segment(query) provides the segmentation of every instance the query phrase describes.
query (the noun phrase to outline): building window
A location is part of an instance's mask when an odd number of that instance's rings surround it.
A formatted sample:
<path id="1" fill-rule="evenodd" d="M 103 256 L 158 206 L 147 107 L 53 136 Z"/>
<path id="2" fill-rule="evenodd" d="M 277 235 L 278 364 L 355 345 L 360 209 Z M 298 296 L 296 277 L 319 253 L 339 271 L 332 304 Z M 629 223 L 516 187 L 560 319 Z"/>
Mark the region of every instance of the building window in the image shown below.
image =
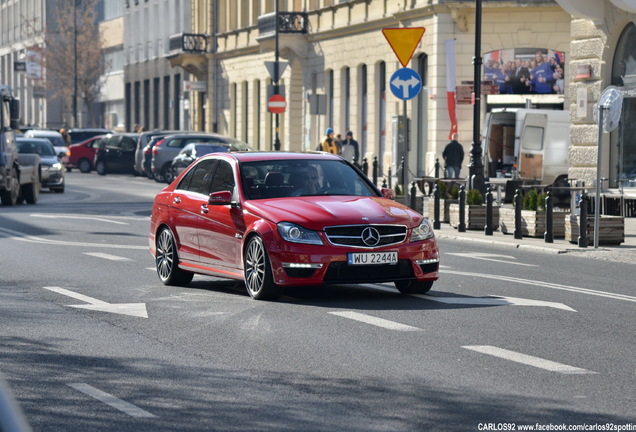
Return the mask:
<path id="1" fill-rule="evenodd" d="M 164 76 L 163 100 L 163 128 L 170 129 L 170 108 L 171 104 L 170 91 L 170 76 Z"/>
<path id="2" fill-rule="evenodd" d="M 626 93 L 623 101 L 621 122 L 618 128 L 611 133 L 610 137 L 609 186 L 614 187 L 636 188 L 636 97 L 630 97 Z M 612 67 L 612 84 L 625 87 L 636 91 L 636 26 L 631 22 L 623 31 L 617 45 Z"/>

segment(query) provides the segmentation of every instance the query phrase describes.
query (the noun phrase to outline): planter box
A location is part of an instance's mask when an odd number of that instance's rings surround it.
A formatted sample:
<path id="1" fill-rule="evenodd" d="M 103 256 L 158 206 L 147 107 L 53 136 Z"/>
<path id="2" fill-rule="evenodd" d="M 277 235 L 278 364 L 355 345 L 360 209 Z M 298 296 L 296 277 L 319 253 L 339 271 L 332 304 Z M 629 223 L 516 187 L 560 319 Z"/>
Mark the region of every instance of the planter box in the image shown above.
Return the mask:
<path id="1" fill-rule="evenodd" d="M 457 200 L 450 199 L 440 200 L 440 222 L 445 223 L 449 223 L 450 217 L 450 204 L 457 203 Z M 429 197 L 427 205 L 428 207 L 428 216 L 430 221 L 434 221 L 434 198 Z"/>
<path id="2" fill-rule="evenodd" d="M 619 245 L 625 241 L 624 217 L 620 216 L 608 216 L 604 215 L 599 218 L 599 245 Z M 574 218 L 566 217 L 565 224 L 565 239 L 572 243 L 578 243 L 579 232 L 579 217 Z M 588 215 L 587 222 L 587 241 L 588 245 L 594 245 L 594 215 Z"/>
<path id="3" fill-rule="evenodd" d="M 521 210 L 521 231 L 523 236 L 530 237 L 544 237 L 545 231 L 545 225 L 546 211 Z M 515 226 L 515 208 L 500 208 L 499 213 L 499 222 L 501 232 L 505 234 L 514 234 Z M 565 238 L 565 219 L 569 216 L 569 212 L 553 211 L 553 238 Z"/>
<path id="4" fill-rule="evenodd" d="M 415 202 L 416 208 L 412 210 L 414 210 L 421 214 L 423 214 L 424 206 L 424 198 L 425 197 L 416 195 L 415 200 Z M 396 196 L 395 201 L 400 203 L 408 207 L 410 207 L 410 195 L 406 200 L 404 195 L 398 195 L 400 196 Z"/>
<path id="5" fill-rule="evenodd" d="M 486 223 L 486 205 L 465 205 L 465 222 L 467 230 L 484 230 Z M 452 227 L 457 228 L 459 224 L 459 203 L 450 204 L 449 221 Z M 492 222 L 493 230 L 497 230 L 499 225 L 499 207 L 493 205 L 493 215 Z"/>

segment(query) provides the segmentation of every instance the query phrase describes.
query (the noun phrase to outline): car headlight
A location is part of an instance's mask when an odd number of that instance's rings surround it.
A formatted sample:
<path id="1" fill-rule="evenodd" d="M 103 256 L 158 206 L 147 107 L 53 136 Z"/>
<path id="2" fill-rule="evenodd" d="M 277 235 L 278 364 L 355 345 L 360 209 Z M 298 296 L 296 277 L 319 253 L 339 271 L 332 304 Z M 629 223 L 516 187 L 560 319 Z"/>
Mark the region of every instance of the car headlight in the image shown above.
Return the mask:
<path id="1" fill-rule="evenodd" d="M 411 242 L 414 242 L 428 239 L 433 237 L 434 233 L 432 227 L 430 223 L 427 219 L 422 219 L 420 225 L 413 229 L 411 236 Z"/>
<path id="2" fill-rule="evenodd" d="M 287 222 L 282 222 L 276 225 L 279 232 L 283 239 L 290 242 L 307 244 L 324 245 L 317 232 L 307 229 L 295 224 Z"/>
<path id="3" fill-rule="evenodd" d="M 60 163 L 55 163 L 51 165 L 50 170 L 55 171 L 61 171 L 62 169 L 62 164 Z"/>

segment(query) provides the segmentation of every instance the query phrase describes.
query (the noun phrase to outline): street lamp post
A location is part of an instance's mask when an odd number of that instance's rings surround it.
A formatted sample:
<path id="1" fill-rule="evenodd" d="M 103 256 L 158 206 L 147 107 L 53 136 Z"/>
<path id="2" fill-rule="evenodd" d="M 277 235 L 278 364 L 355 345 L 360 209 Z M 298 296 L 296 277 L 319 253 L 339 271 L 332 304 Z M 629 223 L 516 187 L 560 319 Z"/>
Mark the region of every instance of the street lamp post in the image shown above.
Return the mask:
<path id="1" fill-rule="evenodd" d="M 72 103 L 73 117 L 73 127 L 78 127 L 77 122 L 77 111 L 78 81 L 77 46 L 77 0 L 73 0 L 73 43 L 74 56 L 73 54 L 74 63 L 73 84 L 73 99 Z"/>
<path id="2" fill-rule="evenodd" d="M 274 84 L 274 94 L 279 94 L 279 1 L 275 0 L 275 52 L 274 75 L 275 79 Z M 279 114 L 275 114 L 275 131 L 274 148 L 277 152 L 280 150 L 279 125 Z"/>
<path id="3" fill-rule="evenodd" d="M 480 135 L 481 95 L 481 67 L 483 63 L 481 55 L 481 28 L 482 0 L 476 0 L 475 29 L 475 54 L 473 58 L 474 72 L 474 95 L 473 118 L 474 122 L 473 127 L 473 138 L 469 168 L 469 177 L 468 181 L 470 188 L 477 189 L 483 192 L 485 187 L 484 170 L 482 159 L 482 151 Z"/>

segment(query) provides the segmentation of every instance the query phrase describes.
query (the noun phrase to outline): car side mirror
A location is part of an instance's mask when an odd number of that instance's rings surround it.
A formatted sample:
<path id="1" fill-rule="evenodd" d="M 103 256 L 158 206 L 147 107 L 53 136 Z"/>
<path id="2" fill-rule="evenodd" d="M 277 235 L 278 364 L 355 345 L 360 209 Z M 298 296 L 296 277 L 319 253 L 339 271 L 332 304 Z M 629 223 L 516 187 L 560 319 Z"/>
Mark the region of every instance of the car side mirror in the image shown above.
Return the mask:
<path id="1" fill-rule="evenodd" d="M 395 199 L 395 192 L 393 189 L 387 188 L 383 188 L 382 187 L 381 192 L 384 198 L 393 199 Z"/>
<path id="2" fill-rule="evenodd" d="M 224 205 L 231 204 L 232 200 L 232 193 L 228 191 L 221 191 L 217 192 L 209 194 L 208 204 L 213 205 Z"/>

